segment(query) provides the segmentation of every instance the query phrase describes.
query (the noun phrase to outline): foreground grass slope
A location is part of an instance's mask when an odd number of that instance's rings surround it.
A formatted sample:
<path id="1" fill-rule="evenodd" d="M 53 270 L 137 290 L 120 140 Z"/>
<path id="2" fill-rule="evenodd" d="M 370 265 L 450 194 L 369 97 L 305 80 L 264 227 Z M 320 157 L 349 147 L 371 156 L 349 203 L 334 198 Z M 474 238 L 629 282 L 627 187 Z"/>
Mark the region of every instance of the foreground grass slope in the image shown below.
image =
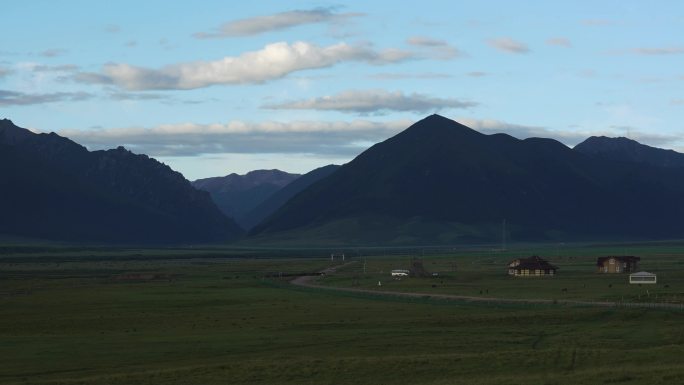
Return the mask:
<path id="1" fill-rule="evenodd" d="M 415 384 L 561 384 L 594 383 L 667 384 L 684 382 L 680 356 L 684 346 L 684 313 L 667 311 L 521 305 L 479 305 L 423 299 L 406 300 L 294 287 L 285 281 L 261 279 L 264 272 L 310 272 L 330 266 L 325 259 L 211 259 L 132 261 L 111 260 L 58 262 L 0 262 L 0 384 Z"/>

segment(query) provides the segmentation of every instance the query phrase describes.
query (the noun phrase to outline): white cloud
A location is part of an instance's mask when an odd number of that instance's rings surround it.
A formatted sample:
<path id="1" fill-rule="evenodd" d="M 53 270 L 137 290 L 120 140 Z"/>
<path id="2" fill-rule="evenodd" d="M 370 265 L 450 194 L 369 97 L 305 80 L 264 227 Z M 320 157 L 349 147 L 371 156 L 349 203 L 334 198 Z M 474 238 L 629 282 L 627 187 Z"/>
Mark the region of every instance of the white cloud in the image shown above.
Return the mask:
<path id="1" fill-rule="evenodd" d="M 302 121 L 288 122 L 266 122 L 254 123 L 239 121 L 215 124 L 196 124 L 192 123 L 163 125 L 150 128 L 137 127 L 82 130 L 69 129 L 60 131 L 59 134 L 70 138 L 93 149 L 111 148 L 121 145 L 152 156 L 193 156 L 203 154 L 248 153 L 304 153 L 324 155 L 355 155 L 369 144 L 381 141 L 410 126 L 413 122 L 409 120 L 399 120 L 387 122 L 377 122 L 365 120 L 354 120 L 349 122 Z"/>
<path id="2" fill-rule="evenodd" d="M 391 92 L 384 90 L 349 90 L 334 95 L 305 100 L 277 103 L 263 106 L 268 109 L 305 110 L 325 110 L 365 114 L 374 113 L 381 113 L 389 111 L 409 111 L 422 113 L 438 111 L 447 108 L 457 108 L 461 109 L 477 106 L 477 103 L 450 98 L 437 98 L 417 93 L 405 94 L 399 91 Z"/>
<path id="3" fill-rule="evenodd" d="M 198 61 L 167 66 L 160 69 L 154 69 L 114 63 L 105 65 L 101 73 L 81 73 L 76 75 L 75 79 L 82 82 L 112 84 L 121 88 L 133 90 L 193 89 L 222 84 L 247 84 L 262 83 L 283 77 L 291 73 L 304 70 L 330 67 L 343 62 L 363 62 L 375 65 L 380 65 L 408 60 L 416 57 L 411 52 L 395 49 L 376 50 L 368 45 L 350 45 L 342 43 L 323 47 L 305 42 L 296 42 L 292 44 L 279 42 L 267 45 L 262 50 L 247 52 L 235 57 L 226 57 L 222 59 L 208 62 Z"/>
<path id="4" fill-rule="evenodd" d="M 641 48 L 635 48 L 631 50 L 632 53 L 640 55 L 663 55 L 680 54 L 684 54 L 684 47 L 643 47 Z"/>
<path id="5" fill-rule="evenodd" d="M 79 101 L 93 98 L 93 95 L 85 92 L 66 92 L 44 93 L 27 93 L 4 90 L 0 90 L 0 107 L 11 106 L 19 106 L 70 101 Z"/>
<path id="6" fill-rule="evenodd" d="M 498 133 L 506 133 L 517 138 L 540 137 L 553 137 L 549 129 L 539 126 L 521 125 L 493 119 L 456 118 L 457 121 L 480 132 L 489 134 Z"/>
<path id="7" fill-rule="evenodd" d="M 417 46 L 421 46 L 434 47 L 445 46 L 449 44 L 445 41 L 421 36 L 415 36 L 407 39 L 407 44 Z"/>
<path id="8" fill-rule="evenodd" d="M 34 64 L 30 64 L 25 66 L 32 71 L 35 72 L 74 72 L 78 70 L 79 66 L 73 64 L 55 65 Z"/>
<path id="9" fill-rule="evenodd" d="M 192 35 L 196 38 L 203 39 L 234 37 L 255 35 L 267 32 L 286 29 L 301 25 L 321 23 L 338 23 L 353 17 L 362 16 L 360 13 L 336 13 L 332 8 L 317 8 L 310 10 L 296 10 L 269 15 L 242 19 L 229 22 L 222 25 L 213 32 L 199 32 Z"/>
<path id="10" fill-rule="evenodd" d="M 430 57 L 442 60 L 446 60 L 457 57 L 464 56 L 457 48 L 451 45 L 447 41 L 421 36 L 415 36 L 407 39 L 406 43 L 412 46 L 427 49 Z"/>
<path id="11" fill-rule="evenodd" d="M 501 38 L 491 39 L 486 42 L 492 47 L 503 52 L 519 54 L 525 54 L 530 52 L 529 48 L 525 43 L 519 42 L 507 37 L 503 37 Z"/>
<path id="12" fill-rule="evenodd" d="M 256 123 L 240 121 L 211 124 L 186 123 L 161 125 L 156 127 L 100 128 L 85 130 L 68 129 L 58 132 L 94 150 L 116 147 L 122 145 L 137 152 L 159 157 L 183 157 L 207 154 L 307 154 L 324 157 L 350 157 L 359 153 L 370 145 L 384 140 L 404 130 L 416 122 L 410 119 L 381 122 L 362 119 L 348 121 L 303 121 L 281 122 L 269 121 Z M 578 127 L 563 129 L 552 129 L 540 126 L 525 125 L 490 119 L 455 118 L 458 122 L 486 134 L 505 133 L 520 139 L 538 137 L 555 139 L 569 146 L 573 146 L 591 136 L 625 136 L 625 127 L 612 126 L 602 130 L 582 129 Z M 647 133 L 636 128 L 629 128 L 629 137 L 645 144 L 677 148 L 684 140 L 681 136 Z"/>
<path id="13" fill-rule="evenodd" d="M 551 38 L 546 41 L 546 44 L 549 45 L 562 47 L 571 48 L 572 44 L 569 39 L 562 37 L 554 37 L 556 38 Z"/>

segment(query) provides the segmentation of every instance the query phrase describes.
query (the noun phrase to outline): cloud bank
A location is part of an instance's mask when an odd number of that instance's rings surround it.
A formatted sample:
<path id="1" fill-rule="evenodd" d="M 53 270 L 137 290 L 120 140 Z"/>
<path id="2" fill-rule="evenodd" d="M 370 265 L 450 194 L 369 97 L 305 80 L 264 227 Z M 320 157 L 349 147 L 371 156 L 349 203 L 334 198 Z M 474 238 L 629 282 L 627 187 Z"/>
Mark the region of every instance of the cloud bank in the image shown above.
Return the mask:
<path id="1" fill-rule="evenodd" d="M 592 136 L 605 136 L 612 137 L 625 136 L 626 127 L 609 126 L 607 130 L 586 130 L 575 128 L 567 130 L 557 129 L 550 129 L 545 127 L 516 124 L 498 120 L 488 119 L 478 119 L 462 118 L 457 120 L 465 125 L 481 132 L 489 134 L 500 133 L 504 133 L 520 139 L 535 137 L 542 138 L 549 138 L 557 140 L 569 146 L 573 146 L 583 141 Z M 656 146 L 671 146 L 684 141 L 684 135 L 680 136 L 661 134 L 652 134 L 641 131 L 637 128 L 629 127 L 629 138 L 641 143 Z"/>
<path id="2" fill-rule="evenodd" d="M 232 121 L 227 123 L 207 124 L 188 123 L 163 125 L 152 127 L 105 128 L 85 130 L 63 129 L 58 133 L 93 149 L 113 148 L 122 145 L 136 152 L 159 157 L 171 156 L 176 157 L 215 154 L 309 154 L 326 157 L 353 157 L 374 143 L 382 141 L 402 131 L 416 121 L 410 119 L 381 122 L 362 119 L 348 121 L 328 121 L 256 122 Z M 615 127 L 600 131 L 574 128 L 564 130 L 550 129 L 545 127 L 516 124 L 498 120 L 488 119 L 456 118 L 460 123 L 486 134 L 505 133 L 520 139 L 532 137 L 553 138 L 571 147 L 591 136 L 624 136 L 624 130 Z M 675 147 L 684 141 L 683 136 L 649 134 L 635 129 L 630 129 L 630 137 L 642 143 L 658 146 Z"/>
<path id="3" fill-rule="evenodd" d="M 338 23 L 353 17 L 361 16 L 364 14 L 356 13 L 337 13 L 333 8 L 317 8 L 309 10 L 296 10 L 269 15 L 249 18 L 232 21 L 224 24 L 217 28 L 212 32 L 200 32 L 193 34 L 193 37 L 200 39 L 209 39 L 248 36 L 260 34 L 267 32 L 282 30 L 302 25 L 322 23 Z"/>
<path id="4" fill-rule="evenodd" d="M 44 93 L 27 93 L 5 90 L 0 90 L 0 107 L 17 106 L 22 106 L 40 104 L 69 101 L 80 101 L 93 98 L 93 95 L 85 92 L 66 92 Z"/>
<path id="5" fill-rule="evenodd" d="M 298 121 L 285 123 L 279 122 L 268 122 L 254 123 L 239 121 L 217 124 L 196 124 L 192 123 L 165 125 L 149 128 L 138 127 L 83 130 L 63 130 L 58 133 L 93 149 L 104 149 L 123 145 L 135 151 L 153 156 L 194 156 L 204 154 L 237 153 L 242 154 L 277 153 L 306 153 L 311 154 L 352 156 L 357 154 L 371 143 L 379 142 L 401 131 L 414 122 L 407 120 L 400 120 L 388 122 L 376 122 L 365 120 L 356 120 L 348 122 Z"/>
<path id="6" fill-rule="evenodd" d="M 455 108 L 459 109 L 475 107 L 478 103 L 449 98 L 439 98 L 417 93 L 405 94 L 399 91 L 392 92 L 384 90 L 349 90 L 334 95 L 304 100 L 279 103 L 264 106 L 264 108 L 282 110 L 313 110 L 347 112 L 363 114 L 382 113 L 393 111 L 408 111 L 420 113 L 434 112 L 449 108 Z"/>
<path id="7" fill-rule="evenodd" d="M 374 65 L 380 65 L 399 62 L 415 58 L 411 52 L 395 49 L 377 50 L 368 45 L 351 45 L 341 43 L 324 47 L 302 41 L 291 44 L 282 42 L 266 45 L 263 49 L 244 53 L 235 57 L 227 57 L 214 61 L 203 61 L 184 63 L 153 69 L 124 64 L 113 63 L 105 65 L 100 73 L 80 73 L 75 75 L 75 80 L 88 83 L 110 84 L 128 90 L 182 90 L 202 88 L 215 85 L 256 84 L 281 78 L 291 73 L 304 70 L 330 67 L 343 62 L 362 62 Z"/>

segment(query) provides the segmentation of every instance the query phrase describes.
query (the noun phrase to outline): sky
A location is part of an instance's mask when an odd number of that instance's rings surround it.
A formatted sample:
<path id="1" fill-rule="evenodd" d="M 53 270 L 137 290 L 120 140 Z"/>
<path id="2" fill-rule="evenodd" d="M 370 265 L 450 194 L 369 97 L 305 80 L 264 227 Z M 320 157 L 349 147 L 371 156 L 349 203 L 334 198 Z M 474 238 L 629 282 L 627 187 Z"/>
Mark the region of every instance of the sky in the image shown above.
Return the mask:
<path id="1" fill-rule="evenodd" d="M 518 137 L 551 137 L 571 147 L 592 135 L 625 136 L 649 145 L 684 151 L 684 1 L 669 1 L 435 1 L 405 2 L 368 0 L 363 2 L 260 1 L 60 1 L 4 0 L 0 38 L 0 117 L 37 132 L 57 132 L 93 150 L 123 146 L 137 153 L 145 153 L 171 166 L 190 180 L 270 168 L 302 173 L 327 164 L 348 162 L 371 145 L 390 137 L 426 116 L 436 112 L 487 134 L 502 132 Z"/>

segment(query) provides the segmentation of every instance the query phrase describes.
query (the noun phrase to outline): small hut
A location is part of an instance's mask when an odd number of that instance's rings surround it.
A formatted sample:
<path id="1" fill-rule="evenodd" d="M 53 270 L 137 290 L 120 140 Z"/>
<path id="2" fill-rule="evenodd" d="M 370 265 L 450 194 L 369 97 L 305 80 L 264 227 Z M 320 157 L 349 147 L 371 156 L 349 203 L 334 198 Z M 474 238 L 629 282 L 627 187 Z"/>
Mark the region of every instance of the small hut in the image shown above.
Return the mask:
<path id="1" fill-rule="evenodd" d="M 508 266 L 508 274 L 514 276 L 554 276 L 558 268 L 538 256 L 531 256 L 533 257 L 517 259 L 510 262 Z"/>
<path id="2" fill-rule="evenodd" d="M 597 271 L 600 273 L 630 273 L 636 271 L 638 267 L 638 262 L 640 261 L 640 257 L 630 256 L 609 256 L 605 257 L 599 257 L 597 260 Z"/>

